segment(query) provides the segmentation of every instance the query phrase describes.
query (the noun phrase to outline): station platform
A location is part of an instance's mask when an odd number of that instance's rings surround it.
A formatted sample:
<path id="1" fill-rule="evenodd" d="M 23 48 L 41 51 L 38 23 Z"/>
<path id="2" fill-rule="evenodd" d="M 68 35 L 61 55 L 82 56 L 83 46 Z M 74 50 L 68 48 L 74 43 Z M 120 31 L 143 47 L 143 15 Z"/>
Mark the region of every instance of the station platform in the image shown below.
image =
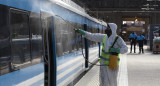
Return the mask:
<path id="1" fill-rule="evenodd" d="M 158 54 L 152 54 L 152 52 L 151 51 L 147 51 L 147 46 L 144 46 L 144 54 L 139 54 L 138 46 L 136 49 L 136 53 L 129 53 L 130 49 L 129 50 L 127 54 L 122 54 L 120 55 L 121 60 L 120 65 L 118 76 L 118 86 L 160 86 L 160 55 Z M 93 68 L 86 73 L 76 84 L 75 86 L 99 86 L 99 66 L 93 66 Z M 130 48 L 130 46 L 127 47 Z"/>

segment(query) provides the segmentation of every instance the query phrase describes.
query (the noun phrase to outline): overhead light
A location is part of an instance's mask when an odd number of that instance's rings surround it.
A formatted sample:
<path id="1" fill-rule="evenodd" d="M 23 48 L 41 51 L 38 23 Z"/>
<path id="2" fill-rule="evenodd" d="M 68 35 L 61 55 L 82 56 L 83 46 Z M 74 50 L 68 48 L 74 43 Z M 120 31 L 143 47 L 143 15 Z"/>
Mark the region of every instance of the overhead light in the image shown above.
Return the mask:
<path id="1" fill-rule="evenodd" d="M 160 5 L 154 5 L 152 6 L 158 7 Z"/>
<path id="2" fill-rule="evenodd" d="M 152 6 L 160 6 L 156 4 L 155 5 L 145 4 L 146 5 L 142 5 L 147 7 Z"/>
<path id="3" fill-rule="evenodd" d="M 140 8 L 143 10 L 154 10 L 154 8 L 150 8 L 146 7 L 148 8 Z"/>
<path id="4" fill-rule="evenodd" d="M 133 21 L 130 23 L 134 24 L 134 21 Z"/>
<path id="5" fill-rule="evenodd" d="M 126 21 L 123 21 L 123 24 L 126 24 Z"/>
<path id="6" fill-rule="evenodd" d="M 136 18 L 135 21 L 136 22 L 139 20 Z"/>
<path id="7" fill-rule="evenodd" d="M 124 34 L 128 32 L 124 31 L 122 31 L 123 34 L 124 32 Z"/>
<path id="8" fill-rule="evenodd" d="M 149 4 L 145 4 L 147 5 L 142 5 L 145 6 L 149 6 Z"/>

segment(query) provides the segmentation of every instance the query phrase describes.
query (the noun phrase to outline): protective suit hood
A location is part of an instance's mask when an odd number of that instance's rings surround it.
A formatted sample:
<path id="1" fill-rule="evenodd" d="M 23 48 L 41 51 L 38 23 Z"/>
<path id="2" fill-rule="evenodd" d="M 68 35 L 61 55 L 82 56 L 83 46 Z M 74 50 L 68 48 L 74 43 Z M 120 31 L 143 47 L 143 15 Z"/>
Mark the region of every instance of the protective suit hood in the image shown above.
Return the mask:
<path id="1" fill-rule="evenodd" d="M 114 23 L 108 23 L 108 25 L 109 25 L 112 32 L 111 37 L 112 35 L 116 36 L 117 35 L 116 31 L 117 29 L 117 25 Z"/>

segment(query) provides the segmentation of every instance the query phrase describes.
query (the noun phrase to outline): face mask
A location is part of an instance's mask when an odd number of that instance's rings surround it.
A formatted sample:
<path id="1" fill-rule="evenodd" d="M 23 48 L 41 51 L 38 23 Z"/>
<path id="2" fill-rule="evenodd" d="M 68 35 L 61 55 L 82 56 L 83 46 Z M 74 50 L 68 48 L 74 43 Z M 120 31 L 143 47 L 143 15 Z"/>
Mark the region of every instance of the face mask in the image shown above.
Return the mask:
<path id="1" fill-rule="evenodd" d="M 106 33 L 109 38 L 112 32 L 111 29 L 106 29 L 105 32 Z"/>

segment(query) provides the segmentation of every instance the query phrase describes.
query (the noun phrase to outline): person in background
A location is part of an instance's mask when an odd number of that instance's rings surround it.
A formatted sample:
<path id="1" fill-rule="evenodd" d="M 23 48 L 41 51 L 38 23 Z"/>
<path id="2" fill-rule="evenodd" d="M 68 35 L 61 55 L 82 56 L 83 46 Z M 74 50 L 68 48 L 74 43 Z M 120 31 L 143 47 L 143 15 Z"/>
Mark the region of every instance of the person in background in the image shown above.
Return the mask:
<path id="1" fill-rule="evenodd" d="M 144 52 L 143 46 L 145 39 L 145 37 L 141 34 L 137 37 L 137 41 L 139 45 L 139 55 L 141 52 L 141 50 L 143 54 Z"/>
<path id="2" fill-rule="evenodd" d="M 81 34 L 88 39 L 92 41 L 98 42 L 102 42 L 103 43 L 102 52 L 100 58 L 100 64 L 105 66 L 100 66 L 100 86 L 117 86 L 117 80 L 118 68 L 116 69 L 111 69 L 109 64 L 111 60 L 110 61 L 111 57 L 109 56 L 114 55 L 119 56 L 115 59 L 118 61 L 118 64 L 114 64 L 117 65 L 119 67 L 120 56 L 119 55 L 120 53 L 123 54 L 127 52 L 128 52 L 128 48 L 126 44 L 122 38 L 118 36 L 116 32 L 117 28 L 117 25 L 113 23 L 108 23 L 107 29 L 105 29 L 105 34 L 96 33 L 92 33 L 79 29 L 76 30 L 76 32 Z"/>
<path id="3" fill-rule="evenodd" d="M 132 53 L 132 47 L 134 44 L 134 53 L 136 53 L 136 44 L 137 34 L 133 32 L 132 32 L 129 37 L 131 48 L 130 49 L 130 53 Z"/>

